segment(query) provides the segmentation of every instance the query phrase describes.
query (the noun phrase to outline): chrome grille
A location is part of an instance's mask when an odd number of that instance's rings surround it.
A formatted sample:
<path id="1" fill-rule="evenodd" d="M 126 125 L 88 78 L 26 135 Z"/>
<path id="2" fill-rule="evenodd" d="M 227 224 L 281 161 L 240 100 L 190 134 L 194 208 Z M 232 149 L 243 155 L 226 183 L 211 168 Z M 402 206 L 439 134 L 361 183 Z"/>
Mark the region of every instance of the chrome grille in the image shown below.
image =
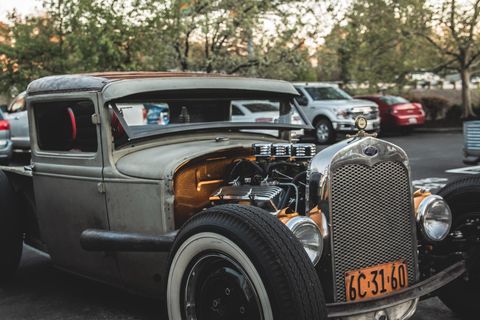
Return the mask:
<path id="1" fill-rule="evenodd" d="M 480 151 L 480 121 L 465 121 L 464 124 L 464 130 L 465 148 L 467 152 L 470 151 Z"/>
<path id="2" fill-rule="evenodd" d="M 411 194 L 408 172 L 404 165 L 400 162 L 387 161 L 378 163 L 371 167 L 365 165 L 349 164 L 340 167 L 332 173 L 331 187 L 332 215 L 332 243 L 334 270 L 334 275 L 336 286 L 336 301 L 342 302 L 346 301 L 344 276 L 347 271 L 355 270 L 398 260 L 406 260 L 408 271 L 409 284 L 414 284 L 416 272 L 415 251 L 416 237 L 412 213 Z"/>
<path id="3" fill-rule="evenodd" d="M 378 118 L 379 113 L 377 108 L 369 107 L 356 107 L 351 110 L 351 115 L 353 119 L 354 119 L 359 116 L 363 116 L 364 117 L 368 120 L 373 120 Z"/>

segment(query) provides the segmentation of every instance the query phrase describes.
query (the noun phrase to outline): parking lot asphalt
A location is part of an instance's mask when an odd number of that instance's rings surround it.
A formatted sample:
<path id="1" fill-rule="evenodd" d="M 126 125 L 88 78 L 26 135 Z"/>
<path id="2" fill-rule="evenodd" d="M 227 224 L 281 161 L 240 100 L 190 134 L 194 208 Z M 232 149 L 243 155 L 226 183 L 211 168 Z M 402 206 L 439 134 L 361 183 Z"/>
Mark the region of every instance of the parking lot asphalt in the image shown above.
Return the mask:
<path id="1" fill-rule="evenodd" d="M 20 269 L 9 285 L 4 288 L 0 289 L 0 319 L 50 320 L 103 319 L 108 320 L 112 319 L 135 320 L 159 319 L 158 315 L 160 308 L 159 301 L 133 295 L 114 288 L 62 272 L 52 267 L 48 257 L 28 247 L 25 247 Z M 448 170 L 467 168 L 462 162 L 462 135 L 458 133 L 415 133 L 409 136 L 388 136 L 383 138 L 404 148 L 410 158 L 414 183 L 418 187 L 428 187 L 436 190 L 447 182 L 466 175 L 461 173 L 449 173 Z M 448 308 L 443 305 L 436 297 L 420 302 L 417 313 L 412 319 L 419 320 L 453 320 L 457 319 Z"/>

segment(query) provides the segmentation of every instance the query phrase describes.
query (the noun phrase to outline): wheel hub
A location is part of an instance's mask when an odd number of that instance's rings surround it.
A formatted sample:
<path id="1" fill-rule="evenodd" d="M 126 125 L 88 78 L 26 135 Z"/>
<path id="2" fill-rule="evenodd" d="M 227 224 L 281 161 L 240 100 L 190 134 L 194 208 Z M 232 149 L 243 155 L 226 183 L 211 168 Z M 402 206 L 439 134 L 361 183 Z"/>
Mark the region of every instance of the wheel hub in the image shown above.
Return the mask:
<path id="1" fill-rule="evenodd" d="M 330 133 L 330 131 L 327 125 L 323 123 L 321 123 L 317 126 L 317 130 L 316 131 L 318 140 L 324 142 L 322 141 L 327 141 Z"/>
<path id="2" fill-rule="evenodd" d="M 261 310 L 257 294 L 250 280 L 241 267 L 228 257 L 218 254 L 209 254 L 198 259 L 192 268 L 185 282 L 185 302 L 184 307 L 186 319 L 213 320 L 219 320 L 228 319 L 237 320 L 250 319 L 263 319 L 259 310 Z"/>

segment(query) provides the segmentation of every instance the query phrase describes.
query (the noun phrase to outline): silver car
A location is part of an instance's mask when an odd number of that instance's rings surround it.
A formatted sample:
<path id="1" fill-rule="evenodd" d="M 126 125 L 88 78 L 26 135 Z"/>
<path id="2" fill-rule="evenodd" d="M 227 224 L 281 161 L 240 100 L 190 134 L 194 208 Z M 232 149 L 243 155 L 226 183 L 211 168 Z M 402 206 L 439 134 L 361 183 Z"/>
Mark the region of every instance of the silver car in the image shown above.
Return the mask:
<path id="1" fill-rule="evenodd" d="M 25 99 L 26 92 L 22 92 L 13 99 L 9 105 L 7 109 L 6 117 L 10 123 L 11 131 L 11 139 L 13 144 L 13 148 L 17 150 L 30 150 L 30 142 L 28 120 Z"/>
<path id="2" fill-rule="evenodd" d="M 0 110 L 0 164 L 8 164 L 12 156 L 12 143 L 10 139 L 10 126 L 9 121 L 5 119 L 4 113 Z"/>

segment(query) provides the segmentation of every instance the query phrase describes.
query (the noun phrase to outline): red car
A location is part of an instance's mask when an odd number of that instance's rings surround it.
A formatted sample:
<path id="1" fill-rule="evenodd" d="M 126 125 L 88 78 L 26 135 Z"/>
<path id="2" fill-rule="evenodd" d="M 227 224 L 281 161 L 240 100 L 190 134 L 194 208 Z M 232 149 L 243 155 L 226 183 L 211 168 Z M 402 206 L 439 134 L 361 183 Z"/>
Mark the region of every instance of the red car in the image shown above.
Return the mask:
<path id="1" fill-rule="evenodd" d="M 367 96 L 358 96 L 354 98 L 369 100 L 377 103 L 379 107 L 381 122 L 381 126 L 383 130 L 394 129 L 400 129 L 400 131 L 407 133 L 412 131 L 413 128 L 424 124 L 425 120 L 425 113 L 420 103 L 413 103 L 401 97 L 385 95 L 371 95 Z"/>

